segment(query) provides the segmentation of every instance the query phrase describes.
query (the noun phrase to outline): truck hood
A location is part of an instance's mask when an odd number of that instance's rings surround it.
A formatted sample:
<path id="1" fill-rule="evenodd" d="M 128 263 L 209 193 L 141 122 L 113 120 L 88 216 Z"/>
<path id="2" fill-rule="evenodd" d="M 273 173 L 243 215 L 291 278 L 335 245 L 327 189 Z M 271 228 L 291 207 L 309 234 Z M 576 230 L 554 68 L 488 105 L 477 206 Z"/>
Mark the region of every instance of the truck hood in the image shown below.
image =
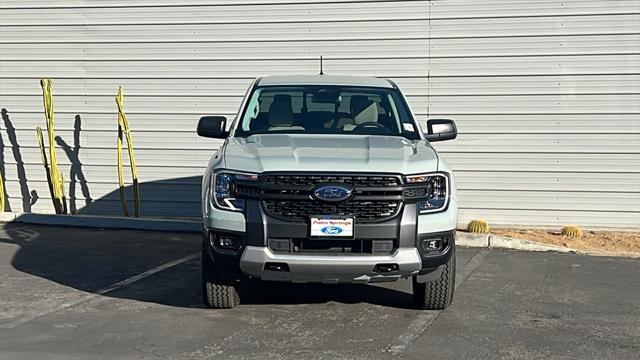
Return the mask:
<path id="1" fill-rule="evenodd" d="M 397 136 L 374 136 L 287 134 L 269 134 L 265 135 L 254 135 L 247 138 L 230 138 L 224 149 L 225 168 L 258 173 L 272 171 L 348 172 L 376 172 L 409 174 L 436 171 L 438 162 L 437 154 L 426 141 L 413 141 Z"/>

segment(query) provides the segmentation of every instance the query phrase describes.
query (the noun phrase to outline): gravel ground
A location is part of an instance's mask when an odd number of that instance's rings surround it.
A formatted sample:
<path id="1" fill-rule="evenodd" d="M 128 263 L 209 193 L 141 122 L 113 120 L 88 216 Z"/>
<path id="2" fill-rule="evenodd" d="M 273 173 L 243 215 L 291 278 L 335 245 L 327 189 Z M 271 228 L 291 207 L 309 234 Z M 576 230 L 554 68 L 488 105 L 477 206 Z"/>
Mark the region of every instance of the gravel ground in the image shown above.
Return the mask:
<path id="1" fill-rule="evenodd" d="M 559 230 L 541 230 L 519 229 L 492 229 L 491 233 L 496 235 L 534 241 L 554 245 L 562 246 L 577 250 L 593 253 L 607 255 L 621 255 L 640 256 L 640 232 L 634 231 L 619 232 L 607 231 L 584 231 L 583 235 L 579 237 L 572 237 L 562 236 Z"/>

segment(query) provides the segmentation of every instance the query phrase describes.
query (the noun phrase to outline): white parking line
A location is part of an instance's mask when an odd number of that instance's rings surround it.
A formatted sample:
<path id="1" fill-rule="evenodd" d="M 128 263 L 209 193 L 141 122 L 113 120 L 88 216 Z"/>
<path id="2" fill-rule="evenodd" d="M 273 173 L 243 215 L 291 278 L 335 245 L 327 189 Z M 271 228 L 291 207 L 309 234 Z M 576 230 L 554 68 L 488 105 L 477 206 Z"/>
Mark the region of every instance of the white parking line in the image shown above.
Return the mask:
<path id="1" fill-rule="evenodd" d="M 46 315 L 77 305 L 95 298 L 101 295 L 104 295 L 136 282 L 162 271 L 199 257 L 201 253 L 195 253 L 176 260 L 171 261 L 111 285 L 98 290 L 94 293 L 85 295 L 71 301 L 52 306 L 40 312 L 24 316 L 6 324 L 0 325 L 0 328 L 12 329 Z"/>
<path id="2" fill-rule="evenodd" d="M 421 335 L 433 322 L 441 314 L 443 310 L 435 311 L 423 312 L 419 315 L 409 324 L 404 332 L 399 336 L 396 344 L 389 347 L 386 351 L 394 355 L 397 355 L 405 349 L 411 343 Z M 456 283 L 454 289 L 457 289 L 471 274 L 479 265 L 487 253 L 487 250 L 481 250 L 472 256 L 460 273 L 456 277 Z"/>

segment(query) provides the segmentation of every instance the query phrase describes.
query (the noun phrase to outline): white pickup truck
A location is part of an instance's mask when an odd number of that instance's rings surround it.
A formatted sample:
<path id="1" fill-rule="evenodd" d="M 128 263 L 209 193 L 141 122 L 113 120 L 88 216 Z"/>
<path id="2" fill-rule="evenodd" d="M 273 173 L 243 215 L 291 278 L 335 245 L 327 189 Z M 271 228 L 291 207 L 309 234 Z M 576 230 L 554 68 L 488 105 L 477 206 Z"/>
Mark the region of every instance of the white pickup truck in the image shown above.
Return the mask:
<path id="1" fill-rule="evenodd" d="M 239 284 L 251 278 L 269 281 L 336 283 L 367 283 L 412 278 L 415 305 L 423 309 L 444 309 L 452 302 L 455 274 L 455 232 L 457 221 L 457 201 L 454 181 L 450 169 L 431 146 L 430 142 L 454 139 L 458 133 L 452 120 L 432 119 L 427 121 L 425 134 L 418 126 L 402 93 L 391 80 L 369 77 L 292 75 L 257 78 L 248 90 L 237 116 L 228 127 L 225 117 L 207 116 L 200 118 L 197 131 L 200 136 L 223 139 L 224 143 L 211 158 L 203 178 L 202 199 L 203 229 L 202 277 L 204 303 L 211 308 L 231 308 L 240 303 Z"/>

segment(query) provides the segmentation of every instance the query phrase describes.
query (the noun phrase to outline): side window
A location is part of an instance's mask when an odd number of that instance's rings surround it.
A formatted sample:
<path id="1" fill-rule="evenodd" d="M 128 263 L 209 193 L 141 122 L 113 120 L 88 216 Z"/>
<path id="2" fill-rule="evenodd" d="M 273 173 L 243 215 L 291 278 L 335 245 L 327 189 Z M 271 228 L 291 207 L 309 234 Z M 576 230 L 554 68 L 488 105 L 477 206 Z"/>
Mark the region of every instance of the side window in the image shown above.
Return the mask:
<path id="1" fill-rule="evenodd" d="M 247 105 L 246 112 L 243 119 L 242 118 L 241 127 L 243 131 L 248 131 L 251 122 L 258 117 L 261 111 L 260 97 L 261 97 L 261 90 L 259 89 L 254 92 L 254 93 L 249 101 Z"/>

